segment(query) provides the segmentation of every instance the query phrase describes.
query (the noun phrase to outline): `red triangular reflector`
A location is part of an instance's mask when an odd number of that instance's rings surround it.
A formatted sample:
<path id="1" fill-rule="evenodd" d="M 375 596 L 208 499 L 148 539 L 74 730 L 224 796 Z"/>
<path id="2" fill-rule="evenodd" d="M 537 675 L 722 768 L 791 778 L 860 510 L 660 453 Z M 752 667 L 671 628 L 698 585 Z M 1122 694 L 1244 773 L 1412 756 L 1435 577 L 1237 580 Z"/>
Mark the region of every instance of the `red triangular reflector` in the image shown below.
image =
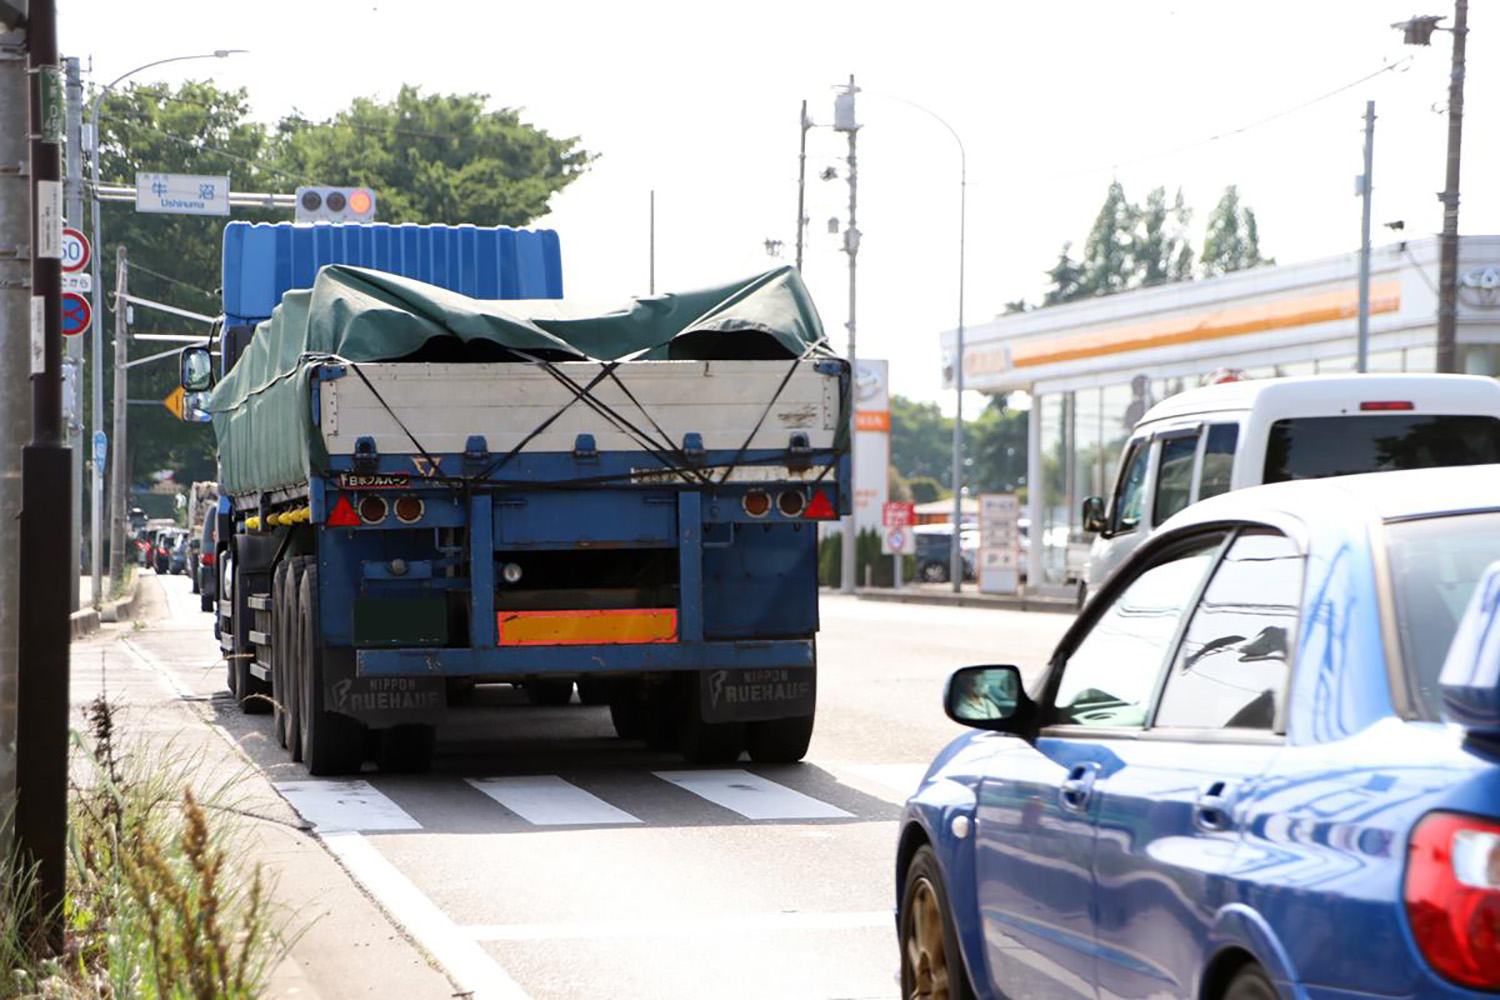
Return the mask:
<path id="1" fill-rule="evenodd" d="M 326 521 L 327 526 L 348 527 L 359 526 L 361 522 L 347 496 L 340 493 L 336 502 Z"/>
<path id="2" fill-rule="evenodd" d="M 837 517 L 837 513 L 826 491 L 819 490 L 814 492 L 812 499 L 804 511 L 803 517 L 809 519 L 833 519 Z"/>

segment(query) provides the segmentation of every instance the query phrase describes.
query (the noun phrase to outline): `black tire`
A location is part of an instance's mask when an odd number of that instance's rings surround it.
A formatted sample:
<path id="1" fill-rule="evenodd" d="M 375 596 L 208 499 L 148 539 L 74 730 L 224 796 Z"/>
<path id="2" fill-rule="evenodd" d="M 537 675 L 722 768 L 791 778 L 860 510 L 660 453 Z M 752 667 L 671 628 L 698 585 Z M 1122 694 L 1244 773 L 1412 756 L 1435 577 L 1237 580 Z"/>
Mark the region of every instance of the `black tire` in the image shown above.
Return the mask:
<path id="1" fill-rule="evenodd" d="M 376 764 L 381 772 L 403 774 L 424 773 L 430 769 L 435 745 L 436 727 L 431 725 L 405 724 L 378 731 L 378 745 L 375 755 Z"/>
<path id="2" fill-rule="evenodd" d="M 327 652 L 322 641 L 318 611 L 318 569 L 315 561 L 310 559 L 305 566 L 300 583 L 297 619 L 300 627 L 299 665 L 300 689 L 299 713 L 303 761 L 312 776 L 355 774 L 360 772 L 364 757 L 365 727 L 356 720 L 324 709 L 324 675 Z"/>
<path id="3" fill-rule="evenodd" d="M 290 681 L 294 677 L 296 654 L 295 602 L 292 598 L 293 559 L 288 558 L 277 564 L 273 574 L 272 591 L 273 615 L 272 676 L 273 728 L 277 742 L 283 749 L 291 749 L 293 730 L 291 724 L 290 700 L 292 688 Z"/>
<path id="4" fill-rule="evenodd" d="M 523 686 L 528 702 L 534 706 L 557 707 L 570 704 L 573 692 L 573 684 L 572 680 L 553 678 L 538 678 L 525 681 Z"/>
<path id="5" fill-rule="evenodd" d="M 949 578 L 948 568 L 945 564 L 935 561 L 930 561 L 923 564 L 920 570 L 920 575 L 923 581 L 931 583 L 939 583 L 948 582 Z"/>
<path id="6" fill-rule="evenodd" d="M 750 759 L 758 763 L 797 763 L 806 756 L 814 728 L 814 716 L 806 716 L 754 722 L 747 725 L 746 744 Z"/>
<path id="7" fill-rule="evenodd" d="M 233 597 L 234 602 L 233 665 L 235 676 L 234 693 L 243 713 L 249 715 L 265 714 L 271 711 L 269 682 L 254 675 L 249 668 L 256 655 L 256 647 L 248 641 L 253 614 L 248 604 L 250 588 L 243 572 L 237 568 Z"/>
<path id="8" fill-rule="evenodd" d="M 611 683 L 609 679 L 595 676 L 589 677 L 580 677 L 576 683 L 580 704 L 594 706 L 609 704 L 611 700 Z"/>
<path id="9" fill-rule="evenodd" d="M 908 868 L 902 891 L 898 925 L 901 993 L 902 997 L 945 997 L 951 1000 L 974 1000 L 975 996 L 964 964 L 936 857 L 931 848 L 925 844 L 917 850 Z"/>
<path id="10" fill-rule="evenodd" d="M 200 590 L 200 607 L 202 612 L 207 613 L 213 613 L 215 610 L 215 602 L 210 594 L 205 590 Z"/>
<path id="11" fill-rule="evenodd" d="M 1279 1000 L 1279 994 L 1261 966 L 1252 962 L 1242 967 L 1235 973 L 1223 995 L 1223 1000 Z"/>
<path id="12" fill-rule="evenodd" d="M 286 647 L 288 651 L 286 673 L 282 680 L 285 697 L 283 703 L 285 707 L 289 758 L 294 762 L 302 762 L 301 709 L 301 630 L 299 613 L 301 580 L 307 563 L 306 557 L 291 558 L 285 586 L 286 617 L 284 625 Z"/>
<path id="13" fill-rule="evenodd" d="M 680 746 L 684 760 L 694 764 L 722 764 L 737 761 L 746 746 L 746 725 L 739 722 L 708 722 L 702 718 L 700 687 L 707 675 L 700 673 L 692 673 L 683 678 L 681 741 Z"/>
<path id="14" fill-rule="evenodd" d="M 236 669 L 237 661 L 234 657 L 233 641 L 230 649 L 226 653 L 226 684 L 232 697 L 238 702 L 238 674 Z M 223 595 L 227 594 L 232 603 L 234 593 L 233 578 L 234 561 L 231 556 L 225 560 L 221 573 L 219 593 Z M 216 623 L 220 628 L 222 638 L 222 623 L 216 612 Z"/>

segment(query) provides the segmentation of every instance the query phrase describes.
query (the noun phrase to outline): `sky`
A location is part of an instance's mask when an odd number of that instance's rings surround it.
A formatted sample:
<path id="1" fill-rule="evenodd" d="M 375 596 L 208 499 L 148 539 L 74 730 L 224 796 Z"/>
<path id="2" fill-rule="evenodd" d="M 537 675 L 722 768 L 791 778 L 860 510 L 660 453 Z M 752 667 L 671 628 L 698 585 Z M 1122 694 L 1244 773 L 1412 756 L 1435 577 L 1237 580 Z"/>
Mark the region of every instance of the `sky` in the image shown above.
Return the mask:
<path id="1" fill-rule="evenodd" d="M 853 75 L 859 87 L 857 353 L 890 360 L 892 391 L 953 407 L 941 389 L 938 332 L 956 326 L 959 309 L 960 156 L 954 136 L 913 102 L 942 117 L 962 139 L 967 161 L 965 321 L 971 326 L 993 317 L 1012 299 L 1038 300 L 1062 243 L 1082 244 L 1112 177 L 1137 201 L 1156 185 L 1181 190 L 1194 210 L 1194 244 L 1224 185 L 1235 184 L 1258 218 L 1263 253 L 1285 264 L 1357 250 L 1364 102 L 1376 100 L 1374 211 L 1376 245 L 1397 238 L 1380 224 L 1402 219 L 1408 239 L 1440 230 L 1451 34 L 1437 33 L 1430 48 L 1406 46 L 1390 24 L 1420 12 L 1453 15 L 1447 1 L 1355 0 L 1237 3 L 1076 0 L 1065 5 L 1009 2 L 657 2 L 479 3 L 262 0 L 253 9 L 214 1 L 59 0 L 59 46 L 103 82 L 152 59 L 237 47 L 249 54 L 161 67 L 131 78 L 141 82 L 204 79 L 247 89 L 255 117 L 271 122 L 294 109 L 315 120 L 334 114 L 357 96 L 392 97 L 403 82 L 438 92 L 479 92 L 554 135 L 576 137 L 600 158 L 536 222 L 560 233 L 567 291 L 590 299 L 627 297 L 649 290 L 650 194 L 655 191 L 655 287 L 661 292 L 729 281 L 792 261 L 795 235 L 800 102 L 809 107 L 806 250 L 803 269 L 835 348 L 847 346 L 848 262 L 829 220 L 848 221 L 847 136 L 831 129 L 835 91 Z M 1469 13 L 1461 232 L 1500 233 L 1500 72 L 1497 4 L 1474 2 Z M 781 258 L 767 255 L 767 239 L 783 241 Z"/>

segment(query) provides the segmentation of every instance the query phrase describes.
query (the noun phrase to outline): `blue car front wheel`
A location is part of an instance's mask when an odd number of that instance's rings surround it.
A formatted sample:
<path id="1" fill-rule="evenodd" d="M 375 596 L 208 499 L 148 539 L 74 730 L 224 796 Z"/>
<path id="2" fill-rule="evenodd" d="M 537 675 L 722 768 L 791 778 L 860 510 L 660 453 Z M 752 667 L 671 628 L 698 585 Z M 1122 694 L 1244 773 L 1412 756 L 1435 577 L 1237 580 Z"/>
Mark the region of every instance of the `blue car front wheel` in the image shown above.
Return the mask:
<path id="1" fill-rule="evenodd" d="M 908 869 L 902 896 L 900 927 L 901 964 L 901 994 L 904 1000 L 973 1000 L 974 996 L 959 948 L 936 856 L 930 847 L 925 845 L 916 851 Z"/>

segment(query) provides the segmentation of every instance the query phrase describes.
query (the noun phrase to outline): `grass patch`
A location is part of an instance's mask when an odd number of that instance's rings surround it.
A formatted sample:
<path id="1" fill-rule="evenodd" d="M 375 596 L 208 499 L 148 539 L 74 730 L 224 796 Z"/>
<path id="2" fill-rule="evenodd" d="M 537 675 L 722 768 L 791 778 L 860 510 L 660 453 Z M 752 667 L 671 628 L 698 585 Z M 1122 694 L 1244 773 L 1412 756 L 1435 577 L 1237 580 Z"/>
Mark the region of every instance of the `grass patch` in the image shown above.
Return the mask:
<path id="1" fill-rule="evenodd" d="M 89 734 L 75 733 L 74 786 L 70 794 L 68 887 L 64 910 L 66 944 L 62 954 L 36 960 L 23 945 L 18 917 L 29 902 L 33 880 L 13 867 L 3 872 L 3 897 L 0 902 L 0 1000 L 16 998 L 183 998 L 187 1000 L 234 1000 L 259 996 L 272 967 L 285 951 L 284 920 L 271 908 L 267 878 L 259 863 L 249 864 L 236 794 L 238 775 L 205 790 L 200 782 L 209 769 L 200 755 L 120 746 L 112 707 L 100 698 L 88 706 Z"/>
<path id="2" fill-rule="evenodd" d="M 128 593 L 137 569 L 136 564 L 132 561 L 126 560 L 121 580 L 111 580 L 109 600 L 118 600 Z"/>

